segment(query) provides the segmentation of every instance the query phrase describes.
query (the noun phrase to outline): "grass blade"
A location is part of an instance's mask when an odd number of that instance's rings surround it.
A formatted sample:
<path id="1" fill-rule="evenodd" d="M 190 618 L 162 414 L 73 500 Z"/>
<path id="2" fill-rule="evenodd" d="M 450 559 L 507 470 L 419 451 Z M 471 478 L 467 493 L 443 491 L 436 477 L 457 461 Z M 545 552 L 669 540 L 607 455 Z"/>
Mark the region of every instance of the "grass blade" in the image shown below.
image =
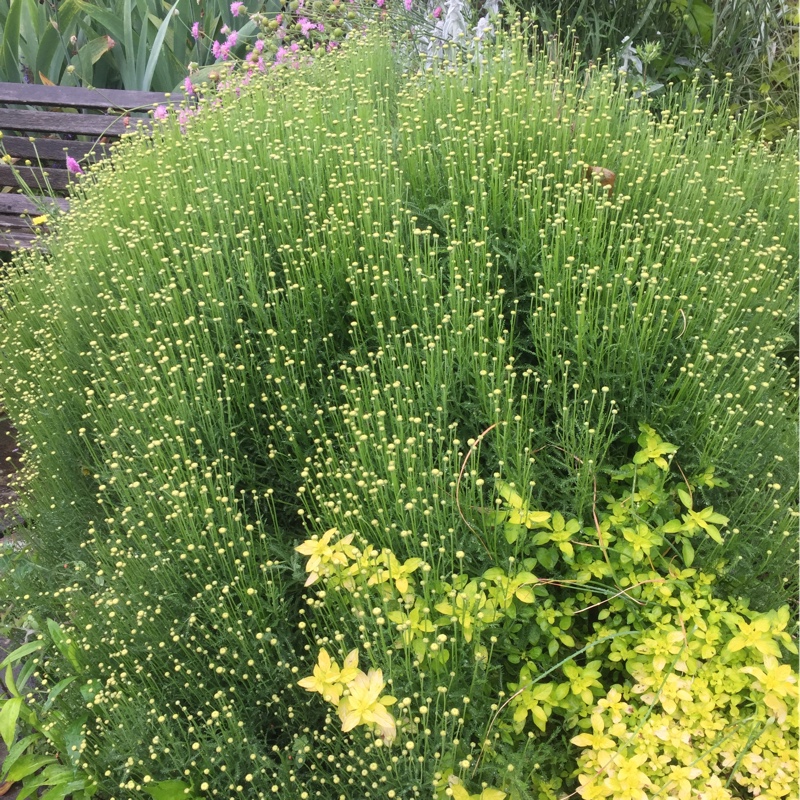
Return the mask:
<path id="1" fill-rule="evenodd" d="M 144 91 L 149 90 L 153 74 L 156 68 L 171 19 L 180 0 L 175 0 L 175 2 L 171 7 L 161 24 L 155 38 L 151 52 L 143 77 L 142 83 L 139 88 Z"/>
<path id="2" fill-rule="evenodd" d="M 146 0 L 137 0 L 137 6 L 141 20 L 139 28 L 139 33 L 138 46 L 135 69 L 136 75 L 136 89 L 141 90 L 145 90 L 144 81 L 144 76 L 146 68 L 148 48 L 148 37 L 150 21 L 148 17 L 148 10 Z"/>
<path id="3" fill-rule="evenodd" d="M 124 26 L 124 19 L 120 20 L 115 14 L 105 9 L 89 4 L 85 4 L 83 10 L 92 19 L 101 25 L 111 37 L 117 41 L 126 41 L 126 32 Z"/>
<path id="4" fill-rule="evenodd" d="M 12 0 L 9 12 L 3 32 L 2 51 L 2 65 L 5 75 L 5 79 L 12 82 L 21 82 L 21 73 L 19 67 L 19 40 L 22 4 L 22 0 Z"/>
<path id="5" fill-rule="evenodd" d="M 124 53 L 120 67 L 120 71 L 124 88 L 131 90 L 136 88 L 136 80 L 134 46 L 133 37 L 131 0 L 124 0 L 123 5 L 123 31 Z"/>

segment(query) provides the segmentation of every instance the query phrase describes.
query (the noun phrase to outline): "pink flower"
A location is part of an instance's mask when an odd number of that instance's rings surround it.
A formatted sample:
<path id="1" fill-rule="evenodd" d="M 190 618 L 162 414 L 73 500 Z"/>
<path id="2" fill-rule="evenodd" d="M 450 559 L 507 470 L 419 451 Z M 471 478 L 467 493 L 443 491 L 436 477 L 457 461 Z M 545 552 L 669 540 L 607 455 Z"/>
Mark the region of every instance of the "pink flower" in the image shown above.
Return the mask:
<path id="1" fill-rule="evenodd" d="M 433 17 L 438 20 L 441 16 L 442 12 L 442 8 L 441 6 L 437 6 L 434 10 L 433 13 Z"/>
<path id="2" fill-rule="evenodd" d="M 69 172 L 75 174 L 83 174 L 84 171 L 76 160 L 70 156 L 66 156 L 66 165 Z"/>
<path id="3" fill-rule="evenodd" d="M 161 105 L 157 106 L 154 111 L 154 119 L 161 121 L 166 120 L 168 115 L 167 109 L 166 105 Z"/>
<path id="4" fill-rule="evenodd" d="M 330 52 L 339 46 L 339 43 L 335 41 L 332 40 L 328 42 L 327 47 L 327 52 Z"/>
<path id="5" fill-rule="evenodd" d="M 189 118 L 189 117 L 193 116 L 194 112 L 186 109 L 179 110 L 178 120 L 180 127 L 181 132 L 184 133 L 186 132 L 186 124 Z"/>
<path id="6" fill-rule="evenodd" d="M 409 12 L 411 11 L 412 5 L 413 0 L 404 0 L 404 6 L 406 11 Z"/>
<path id="7" fill-rule="evenodd" d="M 189 95 L 195 94 L 195 89 L 191 81 L 191 79 L 187 76 L 184 80 L 184 86 L 185 92 Z"/>
<path id="8" fill-rule="evenodd" d="M 304 17 L 300 17 L 298 20 L 298 23 L 301 29 L 301 32 L 305 38 L 309 38 L 310 31 L 316 29 L 317 25 Z"/>
<path id="9" fill-rule="evenodd" d="M 259 57 L 256 65 L 260 72 L 264 72 L 266 68 L 264 60 L 262 57 Z"/>
<path id="10" fill-rule="evenodd" d="M 280 47 L 277 52 L 275 58 L 277 64 L 281 64 L 285 61 L 289 51 L 285 47 Z"/>
<path id="11" fill-rule="evenodd" d="M 222 49 L 222 45 L 219 41 L 215 40 L 212 45 L 212 54 L 216 60 L 221 57 Z"/>
<path id="12" fill-rule="evenodd" d="M 257 53 L 261 53 L 265 46 L 265 41 L 262 39 L 258 39 L 254 44 L 254 51 Z"/>
<path id="13" fill-rule="evenodd" d="M 200 26 L 199 22 L 195 22 L 191 28 L 191 35 L 196 42 L 199 38 L 200 34 Z"/>
<path id="14" fill-rule="evenodd" d="M 234 47 L 236 45 L 238 38 L 238 31 L 232 31 L 228 36 L 226 40 L 225 44 L 229 49 Z"/>
<path id="15" fill-rule="evenodd" d="M 377 7 L 382 8 L 385 6 L 385 0 L 375 0 L 376 4 Z"/>
<path id="16" fill-rule="evenodd" d="M 234 17 L 238 17 L 240 12 L 245 6 L 244 2 L 240 2 L 239 0 L 234 1 L 236 2 L 231 3 L 230 8 L 231 13 Z"/>
<path id="17" fill-rule="evenodd" d="M 292 52 L 298 52 L 300 48 L 299 44 L 298 42 L 294 42 L 290 45 L 289 50 Z"/>

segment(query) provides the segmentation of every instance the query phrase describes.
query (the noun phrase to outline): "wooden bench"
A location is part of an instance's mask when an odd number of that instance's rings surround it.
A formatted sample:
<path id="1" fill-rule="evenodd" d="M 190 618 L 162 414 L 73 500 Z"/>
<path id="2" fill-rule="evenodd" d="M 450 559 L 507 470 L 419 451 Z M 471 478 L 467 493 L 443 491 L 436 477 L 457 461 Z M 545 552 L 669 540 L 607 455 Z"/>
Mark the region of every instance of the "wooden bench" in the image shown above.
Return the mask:
<path id="1" fill-rule="evenodd" d="M 108 145 L 133 128 L 139 120 L 150 121 L 152 109 L 161 104 L 178 105 L 186 99 L 182 92 L 166 95 L 161 93 L 5 83 L 0 83 L 0 156 L 10 156 L 11 163 L 0 162 L 0 250 L 10 251 L 32 246 L 38 233 L 31 219 L 54 204 L 66 211 L 68 207 L 67 193 L 74 176 L 66 167 L 67 155 L 82 163 L 104 157 L 108 152 Z M 20 189 L 20 179 L 24 182 L 33 199 Z"/>

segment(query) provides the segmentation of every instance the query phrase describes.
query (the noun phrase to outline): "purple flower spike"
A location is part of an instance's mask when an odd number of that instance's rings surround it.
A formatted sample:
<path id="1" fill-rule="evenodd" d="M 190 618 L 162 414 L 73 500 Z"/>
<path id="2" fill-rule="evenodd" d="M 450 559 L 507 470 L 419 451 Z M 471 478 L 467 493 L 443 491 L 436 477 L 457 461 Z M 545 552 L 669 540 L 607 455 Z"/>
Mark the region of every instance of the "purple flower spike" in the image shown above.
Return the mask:
<path id="1" fill-rule="evenodd" d="M 70 156 L 66 156 L 66 162 L 67 168 L 70 173 L 77 174 L 83 174 L 84 171 L 76 160 Z"/>
<path id="2" fill-rule="evenodd" d="M 200 38 L 200 22 L 195 22 L 191 28 L 191 34 L 192 38 L 196 41 Z"/>
<path id="3" fill-rule="evenodd" d="M 154 119 L 162 121 L 167 119 L 168 113 L 166 105 L 158 105 L 154 111 Z"/>

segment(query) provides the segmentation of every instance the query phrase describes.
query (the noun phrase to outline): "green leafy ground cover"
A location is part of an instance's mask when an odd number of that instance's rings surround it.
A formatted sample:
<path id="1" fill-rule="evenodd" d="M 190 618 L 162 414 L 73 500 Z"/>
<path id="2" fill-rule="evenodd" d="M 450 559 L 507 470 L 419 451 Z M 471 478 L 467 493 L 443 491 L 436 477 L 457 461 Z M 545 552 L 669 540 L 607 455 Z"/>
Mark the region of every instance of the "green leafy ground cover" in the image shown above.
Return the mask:
<path id="1" fill-rule="evenodd" d="M 31 548 L 7 560 L 3 588 L 20 622 L 30 619 L 41 635 L 26 647 L 40 687 L 0 710 L 0 735 L 21 739 L 17 775 L 44 765 L 55 792 L 116 797 L 514 798 L 684 796 L 712 786 L 718 797 L 791 796 L 797 788 L 794 649 L 785 602 L 794 595 L 796 460 L 793 381 L 784 359 L 796 306 L 797 227 L 794 140 L 769 150 L 708 109 L 692 88 L 671 97 L 658 118 L 619 89 L 614 74 L 597 68 L 584 76 L 553 61 L 517 30 L 464 63 L 456 58 L 409 75 L 398 72 L 386 40 L 370 38 L 305 68 L 280 70 L 204 108 L 184 126 L 168 120 L 151 140 L 134 136 L 84 178 L 80 195 L 42 253 L 20 255 L 6 280 L 0 382 L 25 452 L 23 509 Z"/>

